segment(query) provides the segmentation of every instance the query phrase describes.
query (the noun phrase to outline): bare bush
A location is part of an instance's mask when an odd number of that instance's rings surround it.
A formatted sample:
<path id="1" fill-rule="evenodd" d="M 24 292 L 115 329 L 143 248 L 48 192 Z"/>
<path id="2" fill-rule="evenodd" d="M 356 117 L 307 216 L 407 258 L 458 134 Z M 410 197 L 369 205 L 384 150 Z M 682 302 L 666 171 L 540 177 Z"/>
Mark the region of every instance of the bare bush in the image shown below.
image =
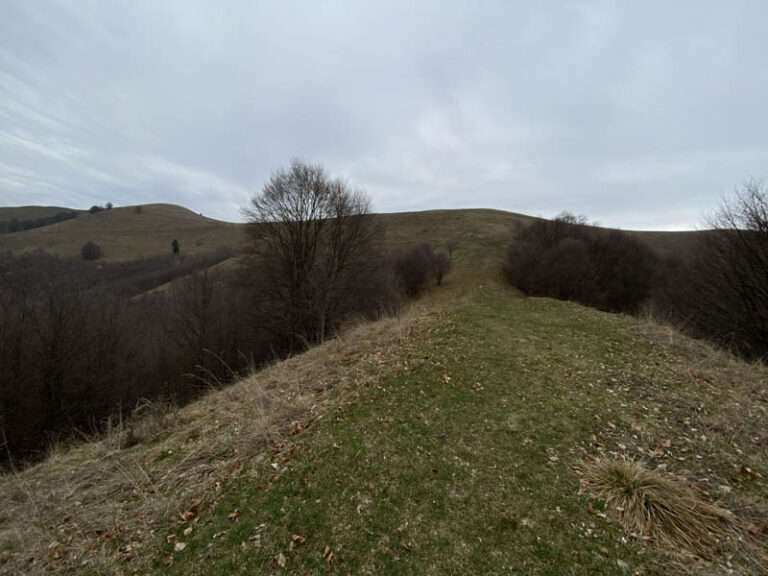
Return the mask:
<path id="1" fill-rule="evenodd" d="M 763 183 L 751 179 L 740 188 L 730 200 L 723 201 L 721 207 L 705 222 L 711 230 L 702 236 L 697 247 L 687 258 L 669 270 L 664 292 L 659 300 L 663 309 L 679 320 L 696 335 L 707 337 L 745 356 L 758 358 L 768 356 L 768 199 Z"/>
<path id="2" fill-rule="evenodd" d="M 551 221 L 540 220 L 518 231 L 514 242 L 508 248 L 504 272 L 509 282 L 529 294 L 576 301 L 608 311 L 636 312 L 649 293 L 655 260 L 653 252 L 642 242 L 622 232 L 599 229 L 585 225 L 586 219 L 565 213 Z"/>
<path id="3" fill-rule="evenodd" d="M 91 261 L 99 259 L 101 257 L 102 253 L 100 246 L 94 242 L 90 241 L 82 246 L 81 251 L 81 255 L 83 259 Z"/>
<path id="4" fill-rule="evenodd" d="M 452 260 L 449 254 L 440 252 L 433 255 L 432 269 L 437 285 L 442 285 L 442 282 L 445 275 L 449 273 L 452 268 L 453 264 Z"/>
<path id="5" fill-rule="evenodd" d="M 408 296 L 412 297 L 416 296 L 422 292 L 432 274 L 433 266 L 434 254 L 429 244 L 424 243 L 409 249 L 401 251 L 394 256 L 392 260 L 392 266 L 398 282 L 402 289 Z"/>

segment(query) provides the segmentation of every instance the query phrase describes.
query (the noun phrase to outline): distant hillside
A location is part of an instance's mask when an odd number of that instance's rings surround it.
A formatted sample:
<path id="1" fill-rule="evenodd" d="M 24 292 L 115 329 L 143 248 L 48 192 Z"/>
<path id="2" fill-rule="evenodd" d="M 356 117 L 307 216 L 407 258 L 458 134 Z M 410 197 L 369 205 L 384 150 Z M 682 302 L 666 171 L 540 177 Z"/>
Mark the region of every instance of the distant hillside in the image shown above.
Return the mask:
<path id="1" fill-rule="evenodd" d="M 238 248 L 242 235 L 241 226 L 206 218 L 183 207 L 167 204 L 143 205 L 139 214 L 134 207 L 121 207 L 92 214 L 85 212 L 75 219 L 40 228 L 0 236 L 0 251 L 26 252 L 40 250 L 66 257 L 79 257 L 83 244 L 90 241 L 97 243 L 101 247 L 104 260 L 111 261 L 131 260 L 167 254 L 171 252 L 171 241 L 178 240 L 183 254 L 197 255 L 212 252 L 221 247 Z M 22 209 L 33 214 L 32 207 Z M 2 209 L 0 216 L 6 211 L 19 209 Z"/>
<path id="2" fill-rule="evenodd" d="M 0 236 L 0 251 L 23 252 L 41 250 L 66 257 L 78 257 L 83 244 L 91 240 L 101 246 L 104 261 L 125 261 L 167 254 L 174 239 L 178 240 L 183 254 L 197 255 L 210 253 L 221 247 L 239 249 L 244 241 L 243 224 L 224 222 L 204 217 L 183 207 L 169 204 L 149 204 L 141 207 L 141 213 L 137 213 L 134 206 L 114 208 L 93 214 L 81 210 L 78 218 L 35 229 Z M 490 209 L 460 209 L 378 214 L 374 216 L 382 227 L 385 250 L 392 250 L 423 242 L 431 243 L 436 250 L 444 249 L 449 240 L 456 242 L 456 263 L 474 268 L 484 268 L 501 264 L 506 246 L 512 240 L 514 230 L 538 219 L 532 216 Z M 702 232 L 650 232 L 630 231 L 660 254 L 667 255 L 688 251 Z M 0 220 L 41 218 L 72 210 L 68 208 L 27 206 L 23 207 L 0 208 Z"/>

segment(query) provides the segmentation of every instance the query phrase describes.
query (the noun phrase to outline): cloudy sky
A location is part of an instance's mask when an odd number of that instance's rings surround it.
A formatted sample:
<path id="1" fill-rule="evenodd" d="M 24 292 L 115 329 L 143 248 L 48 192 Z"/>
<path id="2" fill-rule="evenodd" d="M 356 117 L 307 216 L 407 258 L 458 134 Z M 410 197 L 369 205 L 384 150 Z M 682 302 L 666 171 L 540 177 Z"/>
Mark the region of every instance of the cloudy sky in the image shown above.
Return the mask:
<path id="1" fill-rule="evenodd" d="M 768 3 L 735 1 L 581 2 L 406 1 L 402 2 L 119 0 L 0 0 L 0 205 L 51 204 L 82 208 L 109 201 L 117 205 L 171 201 L 220 219 L 239 220 L 239 210 L 275 170 L 296 157 L 324 164 L 330 173 L 342 175 L 370 194 L 377 212 L 484 206 L 548 217 L 568 209 L 613 227 L 654 229 L 689 229 L 746 178 L 768 176 L 768 65 L 764 38 L 768 23 Z"/>

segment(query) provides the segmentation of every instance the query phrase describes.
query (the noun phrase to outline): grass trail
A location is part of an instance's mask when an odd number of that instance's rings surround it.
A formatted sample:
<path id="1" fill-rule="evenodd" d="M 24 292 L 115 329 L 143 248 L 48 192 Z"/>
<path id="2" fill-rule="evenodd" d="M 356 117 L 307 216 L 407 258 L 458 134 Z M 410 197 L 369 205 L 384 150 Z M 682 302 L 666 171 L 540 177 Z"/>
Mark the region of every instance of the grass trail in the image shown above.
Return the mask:
<path id="1" fill-rule="evenodd" d="M 442 307 L 433 322 L 411 332 L 402 344 L 393 373 L 371 386 L 356 388 L 349 402 L 304 433 L 286 438 L 256 472 L 235 480 L 204 513 L 198 525 L 178 525 L 155 564 L 176 574 L 284 573 L 419 574 L 651 574 L 718 568 L 698 559 L 673 557 L 631 540 L 578 495 L 578 478 L 571 469 L 587 453 L 621 453 L 666 463 L 681 473 L 700 466 L 703 454 L 721 447 L 717 437 L 708 446 L 680 446 L 676 409 L 697 397 L 677 397 L 680 405 L 662 409 L 653 404 L 655 378 L 674 386 L 677 372 L 667 344 L 659 344 L 626 319 L 555 301 L 513 298 L 496 288 L 485 288 L 455 307 Z M 719 483 L 740 480 L 731 462 L 718 461 Z M 667 440 L 673 441 L 666 453 L 653 452 Z"/>

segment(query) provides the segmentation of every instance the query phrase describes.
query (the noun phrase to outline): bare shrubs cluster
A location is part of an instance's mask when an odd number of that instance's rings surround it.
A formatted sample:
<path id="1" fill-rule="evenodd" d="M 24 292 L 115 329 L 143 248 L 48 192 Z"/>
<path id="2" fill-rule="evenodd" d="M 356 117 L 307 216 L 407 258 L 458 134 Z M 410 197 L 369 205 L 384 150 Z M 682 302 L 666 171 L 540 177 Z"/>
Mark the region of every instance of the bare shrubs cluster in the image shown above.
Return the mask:
<path id="1" fill-rule="evenodd" d="M 270 346 L 255 329 L 242 293 L 236 286 L 216 285 L 208 273 L 192 273 L 161 293 L 132 298 L 138 288 L 128 276 L 136 276 L 140 287 L 151 287 L 146 280 L 170 278 L 159 274 L 161 262 L 151 262 L 144 267 L 134 263 L 96 268 L 78 260 L 65 261 L 43 254 L 0 257 L 0 371 L 0 426 L 3 442 L 0 463 L 9 455 L 20 461 L 34 459 L 52 441 L 65 440 L 77 431 L 87 433 L 98 431 L 112 414 L 128 414 L 136 403 L 164 397 L 181 403 L 195 396 L 210 382 L 225 382 L 252 363 L 269 358 Z M 178 273 L 167 258 L 165 268 Z"/>
<path id="2" fill-rule="evenodd" d="M 519 231 L 513 243 L 508 248 L 504 272 L 508 281 L 528 294 L 575 301 L 607 311 L 632 313 L 638 310 L 650 291 L 656 256 L 644 243 L 620 231 L 600 229 L 586 225 L 585 219 L 568 214 L 564 214 L 552 220 L 539 220 Z"/>
<path id="3" fill-rule="evenodd" d="M 400 251 L 391 258 L 391 265 L 396 281 L 405 294 L 411 297 L 419 295 L 425 288 L 430 280 L 434 279 L 437 285 L 441 285 L 444 277 L 452 268 L 453 262 L 449 254 L 441 252 L 435 253 L 430 245 L 425 242 L 410 248 Z"/>
<path id="4" fill-rule="evenodd" d="M 704 234 L 689 255 L 667 266 L 664 282 L 658 291 L 657 309 L 667 314 L 695 335 L 708 338 L 733 351 L 747 357 L 764 358 L 768 356 L 768 196 L 762 182 L 750 179 L 705 222 L 709 230 Z"/>

